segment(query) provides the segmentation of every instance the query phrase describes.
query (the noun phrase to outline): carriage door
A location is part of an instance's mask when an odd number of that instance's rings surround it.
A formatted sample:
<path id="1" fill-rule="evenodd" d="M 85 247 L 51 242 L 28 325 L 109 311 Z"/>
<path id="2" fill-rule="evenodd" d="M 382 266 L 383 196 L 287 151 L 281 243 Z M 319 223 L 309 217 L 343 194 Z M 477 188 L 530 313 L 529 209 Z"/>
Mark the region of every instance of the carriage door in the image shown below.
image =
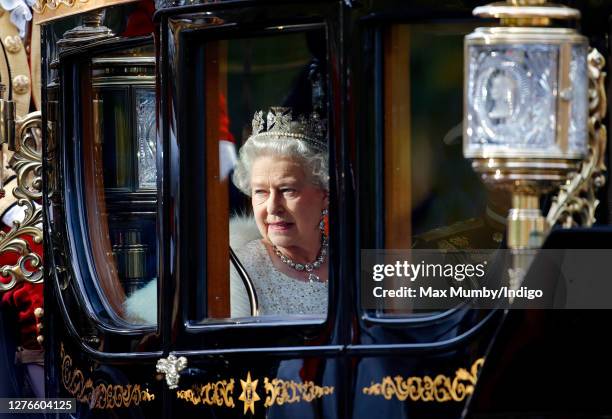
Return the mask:
<path id="1" fill-rule="evenodd" d="M 339 375 L 341 336 L 337 331 L 339 277 L 335 268 L 334 209 L 333 203 L 323 226 L 318 219 L 312 228 L 330 228 L 329 240 L 318 254 L 331 268 L 310 284 L 306 270 L 292 278 L 281 273 L 273 261 L 279 255 L 267 251 L 253 213 L 254 198 L 247 195 L 237 167 L 240 149 L 258 125 L 263 132 L 276 124 L 317 124 L 324 132 L 326 156 L 330 163 L 317 165 L 332 182 L 335 115 L 331 104 L 335 98 L 336 65 L 329 19 L 335 15 L 335 7 L 309 4 L 224 8 L 218 4 L 186 10 L 163 10 L 161 20 L 161 95 L 160 114 L 167 178 L 164 184 L 165 265 L 171 268 L 162 274 L 166 353 L 157 366 L 165 376 L 172 417 L 341 417 L 338 400 L 342 384 Z M 295 193 L 285 187 L 283 194 Z"/>
<path id="2" fill-rule="evenodd" d="M 47 127 L 45 141 L 46 148 L 45 207 L 47 238 L 45 274 L 49 281 L 45 296 L 48 386 L 50 396 L 76 399 L 76 417 L 154 417 L 161 404 L 161 383 L 156 377 L 154 366 L 161 354 L 156 311 L 158 266 L 157 205 L 157 160 L 155 132 L 155 65 L 153 41 L 151 37 L 125 38 L 111 36 L 113 28 L 101 32 L 107 35 L 90 43 L 68 37 L 84 27 L 64 35 L 68 21 L 44 27 L 45 53 L 44 79 Z M 136 299 L 145 292 L 148 296 L 146 303 L 136 304 Z M 127 15 L 129 10 L 113 9 L 120 15 Z"/>
<path id="3" fill-rule="evenodd" d="M 361 252 L 361 271 L 371 273 L 355 279 L 355 287 L 360 291 L 357 340 L 347 351 L 354 369 L 354 386 L 351 418 L 361 418 L 364 411 L 395 418 L 430 417 L 459 418 L 477 383 L 478 373 L 486 358 L 486 351 L 501 316 L 494 310 L 470 310 L 468 303 L 451 301 L 428 305 L 427 299 L 418 294 L 401 294 L 405 290 L 416 291 L 438 283 L 419 278 L 412 282 L 404 277 L 391 275 L 380 283 L 373 280 L 370 262 L 386 252 L 384 262 L 387 266 L 406 261 L 418 264 L 434 255 L 447 254 L 449 265 L 461 263 L 485 266 L 493 250 L 501 245 L 504 232 L 504 197 L 488 194 L 462 154 L 463 38 L 474 26 L 469 9 L 439 5 L 424 9 L 413 4 L 381 1 L 352 11 L 351 40 L 355 67 L 352 72 L 355 104 L 356 142 L 358 150 L 359 241 Z M 461 259 L 463 252 L 470 252 L 469 257 Z"/>

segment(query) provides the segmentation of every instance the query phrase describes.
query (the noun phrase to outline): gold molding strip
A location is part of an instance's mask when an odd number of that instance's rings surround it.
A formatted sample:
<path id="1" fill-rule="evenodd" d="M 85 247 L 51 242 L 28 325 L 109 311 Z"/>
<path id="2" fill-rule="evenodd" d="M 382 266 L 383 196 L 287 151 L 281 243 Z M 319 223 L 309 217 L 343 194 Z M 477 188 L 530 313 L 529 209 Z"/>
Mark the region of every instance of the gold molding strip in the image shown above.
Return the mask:
<path id="1" fill-rule="evenodd" d="M 228 381 L 226 380 L 222 380 L 205 384 L 193 385 L 190 389 L 177 391 L 177 398 L 190 402 L 195 405 L 204 404 L 202 405 L 217 406 L 223 406 L 233 408 L 235 406 L 232 395 L 235 383 L 233 378 Z"/>
<path id="2" fill-rule="evenodd" d="M 263 383 L 265 400 L 264 407 L 302 402 L 310 402 L 314 400 L 334 393 L 334 386 L 318 386 L 311 381 L 301 382 L 276 378 L 272 379 L 264 376 Z M 203 405 L 233 408 L 237 407 L 232 396 L 236 382 L 233 378 L 228 380 L 221 380 L 204 384 L 193 385 L 190 389 L 176 391 L 177 398 L 191 403 L 195 405 Z M 249 371 L 245 380 L 240 379 L 241 391 L 238 400 L 243 402 L 243 413 L 250 411 L 254 415 L 256 403 L 262 399 L 257 390 L 259 379 L 252 380 Z"/>
<path id="3" fill-rule="evenodd" d="M 390 401 L 394 397 L 401 401 L 409 399 L 413 401 L 434 402 L 447 402 L 451 401 L 458 402 L 462 401 L 469 395 L 473 393 L 477 380 L 479 371 L 484 363 L 485 358 L 480 358 L 472 364 L 470 371 L 464 368 L 459 368 L 455 373 L 453 378 L 440 374 L 433 378 L 429 376 L 419 377 L 412 376 L 405 378 L 399 375 L 394 377 L 386 376 L 378 383 L 373 383 L 369 386 L 362 389 L 363 394 L 374 396 L 381 396 Z"/>
<path id="4" fill-rule="evenodd" d="M 34 24 L 40 24 L 49 22 L 61 18 L 115 5 L 133 2 L 138 0 L 36 0 L 33 8 Z"/>
<path id="5" fill-rule="evenodd" d="M 115 385 L 102 382 L 95 385 L 92 379 L 85 376 L 81 370 L 73 367 L 73 359 L 66 353 L 63 342 L 61 343 L 60 356 L 62 359 L 62 383 L 64 387 L 78 402 L 88 404 L 91 410 L 96 409 L 102 410 L 106 409 L 125 408 L 135 406 L 139 406 L 141 402 L 147 402 L 155 399 L 155 394 L 150 393 L 148 389 L 143 390 L 140 384 Z"/>
<path id="6" fill-rule="evenodd" d="M 23 220 L 15 221 L 8 232 L 0 231 L 0 253 L 13 252 L 20 254 L 16 265 L 6 265 L 0 267 L 0 275 L 5 278 L 10 278 L 9 282 L 0 282 L 0 293 L 13 289 L 20 282 L 43 283 L 42 266 L 41 256 L 32 251 L 24 236 L 30 236 L 34 243 L 41 244 L 43 239 L 42 228 L 42 206 L 35 206 L 35 201 L 40 200 L 42 196 L 42 154 L 39 150 L 42 134 L 42 126 L 41 111 L 28 114 L 23 118 L 16 121 L 17 150 L 10 160 L 9 166 L 17 175 L 17 185 L 12 192 L 17 204 L 24 207 L 25 214 Z"/>
<path id="7" fill-rule="evenodd" d="M 277 378 L 270 380 L 266 377 L 264 380 L 264 387 L 267 396 L 264 402 L 264 407 L 269 407 L 275 404 L 279 405 L 295 403 L 302 401 L 310 402 L 318 398 L 333 394 L 334 390 L 334 386 L 321 386 L 315 385 L 313 381 L 308 381 L 301 383 L 291 380 L 283 380 Z"/>

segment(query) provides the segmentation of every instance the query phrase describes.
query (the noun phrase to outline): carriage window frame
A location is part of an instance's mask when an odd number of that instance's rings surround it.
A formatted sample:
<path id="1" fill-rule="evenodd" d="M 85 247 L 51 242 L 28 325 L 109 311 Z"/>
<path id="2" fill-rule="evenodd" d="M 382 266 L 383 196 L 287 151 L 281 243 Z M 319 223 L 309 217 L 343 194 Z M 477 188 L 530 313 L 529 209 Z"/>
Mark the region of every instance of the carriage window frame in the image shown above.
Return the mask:
<path id="1" fill-rule="evenodd" d="M 180 15 L 169 16 L 167 22 L 168 39 L 178 38 L 176 50 L 166 52 L 170 57 L 168 64 L 168 79 L 173 80 L 172 72 L 176 71 L 175 77 L 183 72 L 174 67 L 184 62 L 176 52 L 186 49 L 185 45 L 203 45 L 207 42 L 234 39 L 254 38 L 289 33 L 303 33 L 309 30 L 324 30 L 326 41 L 326 60 L 330 62 L 329 30 L 327 21 L 321 18 L 313 22 L 297 23 L 283 25 L 277 22 L 270 24 L 262 23 L 242 29 L 237 22 L 221 21 L 216 24 L 190 24 L 189 22 L 198 18 L 210 19 L 210 13 L 194 13 L 189 15 Z M 282 319 L 267 319 L 263 317 L 229 318 L 225 319 L 206 318 L 195 321 L 190 313 L 191 308 L 188 294 L 195 280 L 207 284 L 205 275 L 198 278 L 188 274 L 191 279 L 185 277 L 185 272 L 181 273 L 180 286 L 181 315 L 183 332 L 189 335 L 198 334 L 205 336 L 209 333 L 223 332 L 228 329 L 234 331 L 242 329 L 271 329 L 280 331 L 282 329 L 294 330 L 299 326 L 317 330 L 319 335 L 333 322 L 335 317 L 334 302 L 338 300 L 337 281 L 330 265 L 329 274 L 328 303 L 325 316 L 315 320 L 292 319 L 290 315 Z M 328 90 L 327 105 L 328 133 L 333 133 L 333 119 L 335 115 L 331 106 L 332 94 L 329 69 L 325 77 Z M 170 121 L 168 132 L 163 135 L 171 137 L 176 136 L 179 143 L 181 122 L 179 115 L 176 122 Z M 336 166 L 334 161 L 330 157 L 330 201 L 336 194 L 331 178 Z M 177 230 L 184 233 L 185 226 L 179 221 Z M 186 256 L 179 256 L 180 263 L 185 264 Z M 179 89 L 173 88 L 168 96 L 172 96 Z M 206 234 L 201 232 L 201 241 L 206 241 Z M 181 162 L 181 167 L 174 170 L 183 173 L 184 168 Z M 180 180 L 179 187 L 184 188 L 185 180 Z M 334 142 L 328 138 L 330 149 Z M 200 131 L 206 132 L 206 127 L 201 127 Z M 179 215 L 178 219 L 184 221 L 184 217 Z M 202 268 L 206 270 L 208 265 L 203 264 Z M 179 232 L 180 240 L 185 240 Z M 206 205 L 198 205 L 200 209 Z M 180 109 L 176 114 L 181 114 Z M 201 251 L 206 251 L 204 246 Z"/>
<path id="2" fill-rule="evenodd" d="M 379 173 L 388 174 L 385 165 L 387 154 L 385 147 L 386 138 L 385 131 L 389 123 L 385 112 L 386 78 L 388 70 L 384 67 L 388 52 L 385 43 L 385 36 L 389 36 L 392 28 L 405 27 L 409 29 L 433 23 L 437 25 L 447 25 L 451 28 L 456 27 L 470 27 L 466 35 L 477 26 L 483 26 L 483 22 L 470 17 L 458 18 L 441 21 L 422 19 L 386 19 L 377 15 L 360 23 L 362 29 L 360 47 L 361 57 L 367 57 L 361 71 L 357 75 L 364 86 L 368 86 L 364 91 L 364 100 L 360 104 L 361 114 L 372 115 L 367 122 L 362 122 L 363 131 L 373 139 L 368 145 L 373 153 L 372 168 L 364 166 L 360 158 L 360 173 Z M 466 308 L 464 304 L 444 310 L 429 313 L 397 314 L 380 312 L 378 315 L 376 310 L 364 308 L 361 302 L 361 279 L 359 275 L 355 280 L 356 292 L 356 304 L 361 326 L 365 330 L 371 327 L 393 327 L 398 326 L 419 327 L 445 319 Z M 366 240 L 375 246 L 368 245 L 364 248 L 380 249 L 386 248 L 388 238 L 385 233 L 390 227 L 385 217 L 387 210 L 384 192 L 387 188 L 384 175 L 376 177 L 373 188 L 376 198 L 372 206 L 367 211 L 363 211 L 363 201 L 361 201 L 360 224 L 371 224 L 375 229 L 365 232 L 368 236 Z M 410 84 L 410 51 L 408 57 L 408 70 L 406 83 L 409 90 L 408 115 L 411 118 L 413 94 Z M 361 154 L 367 141 L 359 141 Z M 409 227 L 411 242 L 414 235 L 411 222 Z M 463 103 L 463 82 L 459 86 L 461 90 L 461 103 Z M 364 249 L 363 243 L 364 236 L 359 237 L 360 247 Z M 361 260 L 359 260 L 356 271 L 361 273 Z M 410 194 L 408 205 L 412 212 L 412 198 Z M 363 185 L 359 185 L 359 194 L 363 196 Z M 412 138 L 412 128 L 409 126 L 409 134 Z M 373 80 L 372 84 L 368 85 L 367 80 Z M 410 162 L 408 170 L 412 170 Z M 463 55 L 463 46 L 460 51 Z M 370 219 L 364 219 L 369 215 Z"/>
<path id="3" fill-rule="evenodd" d="M 92 241 L 85 200 L 85 189 L 89 186 L 86 181 L 84 171 L 84 127 L 88 124 L 95 128 L 94 120 L 87 123 L 84 119 L 85 113 L 75 109 L 83 109 L 84 101 L 91 99 L 92 119 L 94 104 L 94 88 L 92 80 L 92 57 L 119 52 L 129 49 L 152 47 L 153 41 L 149 35 L 130 39 L 114 39 L 93 44 L 83 48 L 67 50 L 60 53 L 58 66 L 60 74 L 60 99 L 63 103 L 59 125 L 64 127 L 60 135 L 66 140 L 62 152 L 62 158 L 64 162 L 62 175 L 64 179 L 61 186 L 66 192 L 65 208 L 67 231 L 67 240 L 69 244 L 71 267 L 74 273 L 73 283 L 84 313 L 102 333 L 136 337 L 152 333 L 159 335 L 160 325 L 158 320 L 153 324 L 132 322 L 120 316 L 113 308 L 100 283 L 91 248 Z M 135 193 L 144 196 L 155 194 L 158 203 L 161 193 L 158 187 L 152 189 L 136 188 Z M 86 335 L 70 320 L 73 329 L 81 338 Z M 60 287 L 62 299 L 67 298 L 63 295 L 69 291 Z M 159 169 L 161 156 L 158 152 L 156 164 Z M 145 350 L 137 352 L 144 356 L 151 351 Z M 157 226 L 158 224 L 158 209 L 154 210 Z M 161 244 L 161 240 L 157 236 L 157 249 Z M 131 105 L 134 101 L 133 95 L 129 94 Z M 138 90 L 142 86 L 134 86 L 133 91 Z M 65 111 L 72 108 L 72 114 Z M 88 82 L 89 92 L 85 91 Z"/>

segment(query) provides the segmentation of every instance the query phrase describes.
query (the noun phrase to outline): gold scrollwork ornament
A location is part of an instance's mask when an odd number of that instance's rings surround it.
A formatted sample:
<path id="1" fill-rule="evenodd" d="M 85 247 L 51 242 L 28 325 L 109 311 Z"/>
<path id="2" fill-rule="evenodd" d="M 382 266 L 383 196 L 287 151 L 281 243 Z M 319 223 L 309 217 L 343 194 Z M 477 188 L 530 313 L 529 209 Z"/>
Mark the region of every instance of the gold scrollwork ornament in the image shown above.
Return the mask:
<path id="1" fill-rule="evenodd" d="M 148 389 L 143 389 L 140 384 L 115 385 L 97 380 L 95 386 L 93 380 L 85 375 L 81 370 L 73 367 L 73 360 L 67 353 L 62 342 L 60 348 L 62 383 L 67 392 L 73 396 L 78 402 L 86 404 L 92 409 L 100 409 L 100 410 L 138 406 L 143 402 L 151 401 L 155 399 L 155 394 L 150 393 Z"/>
<path id="2" fill-rule="evenodd" d="M 595 192 L 605 184 L 606 167 L 604 162 L 606 147 L 607 131 L 603 121 L 606 115 L 607 107 L 607 99 L 605 85 L 605 57 L 596 49 L 591 49 L 588 55 L 589 103 L 588 132 L 589 148 L 588 155 L 582 163 L 578 172 L 573 174 L 561 188 L 554 198 L 546 218 L 549 226 L 557 224 L 565 228 L 569 228 L 579 226 L 588 227 L 593 225 L 595 221 L 595 211 L 599 203 Z"/>
<path id="3" fill-rule="evenodd" d="M 43 14 L 47 9 L 54 10 L 63 5 L 68 8 L 73 8 L 78 3 L 85 3 L 89 0 L 36 0 L 36 1 L 33 7 L 34 12 L 39 14 Z"/>
<path id="4" fill-rule="evenodd" d="M 223 406 L 231 408 L 235 406 L 234 401 L 232 396 L 235 382 L 233 378 L 228 381 L 226 380 L 221 380 L 203 385 L 193 385 L 190 389 L 177 391 L 177 398 L 190 402 L 194 405 L 198 405 L 200 404 L 219 407 Z"/>
<path id="5" fill-rule="evenodd" d="M 33 24 L 39 24 L 74 15 L 80 15 L 84 17 L 83 13 L 107 8 L 111 6 L 138 1 L 136 0 L 35 0 L 33 7 Z"/>
<path id="6" fill-rule="evenodd" d="M 17 187 L 12 191 L 13 195 L 17 200 L 17 204 L 24 207 L 24 218 L 19 221 L 14 221 L 11 230 L 4 232 L 0 231 L 0 253 L 13 252 L 20 254 L 17 264 L 0 266 L 0 275 L 6 278 L 10 278 L 9 282 L 0 281 L 0 292 L 7 291 L 13 288 L 20 282 L 43 283 L 43 277 L 41 269 L 42 262 L 39 254 L 32 251 L 24 237 L 30 236 L 35 244 L 42 243 L 42 207 L 34 202 L 42 197 L 42 160 L 39 148 L 41 133 L 41 112 L 33 112 L 17 122 L 17 133 L 18 147 L 8 165 L 15 171 L 17 178 Z"/>
<path id="7" fill-rule="evenodd" d="M 428 376 L 418 377 L 413 376 L 405 378 L 398 376 L 394 377 L 386 376 L 378 383 L 373 383 L 369 386 L 362 389 L 363 394 L 373 396 L 383 396 L 387 401 L 395 397 L 402 402 L 408 399 L 413 401 L 434 402 L 460 402 L 473 393 L 477 381 L 479 370 L 484 363 L 484 358 L 480 358 L 473 363 L 469 371 L 465 368 L 461 368 L 456 371 L 454 377 L 450 377 L 442 374 L 432 377 Z"/>
<path id="8" fill-rule="evenodd" d="M 334 386 L 319 386 L 310 381 L 306 381 L 302 383 L 296 382 L 292 380 L 284 380 L 276 378 L 271 380 L 266 377 L 264 380 L 264 387 L 266 394 L 266 398 L 264 402 L 264 407 L 270 407 L 275 404 L 279 405 L 295 403 L 302 401 L 309 402 L 327 395 L 333 394 L 334 390 Z"/>
<path id="9" fill-rule="evenodd" d="M 334 386 L 320 386 L 311 381 L 299 382 L 276 378 L 272 379 L 264 377 L 263 385 L 265 394 L 264 407 L 269 407 L 300 402 L 311 402 L 316 399 L 333 394 Z M 236 407 L 234 402 L 233 395 L 235 379 L 221 380 L 204 384 L 194 385 L 189 389 L 177 391 L 177 398 L 191 403 L 195 405 L 205 405 L 232 408 Z M 258 380 L 252 380 L 248 371 L 246 380 L 240 380 L 242 390 L 238 400 L 243 402 L 244 415 L 248 411 L 254 414 L 256 401 L 262 400 L 257 392 Z"/>

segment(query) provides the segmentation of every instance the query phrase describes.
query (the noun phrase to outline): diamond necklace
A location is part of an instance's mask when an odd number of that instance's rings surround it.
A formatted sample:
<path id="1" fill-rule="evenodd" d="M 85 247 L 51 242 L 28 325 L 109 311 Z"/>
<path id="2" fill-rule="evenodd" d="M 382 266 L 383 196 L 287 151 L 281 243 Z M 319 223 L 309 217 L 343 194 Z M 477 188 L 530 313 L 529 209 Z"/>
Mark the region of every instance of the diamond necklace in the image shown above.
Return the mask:
<path id="1" fill-rule="evenodd" d="M 293 260 L 285 255 L 278 249 L 276 245 L 273 245 L 273 249 L 275 253 L 280 259 L 284 263 L 300 273 L 306 271 L 308 274 L 307 279 L 309 283 L 316 282 L 323 282 L 320 277 L 313 272 L 315 270 L 321 267 L 321 266 L 325 261 L 328 250 L 328 244 L 327 237 L 323 235 L 321 246 L 319 253 L 314 262 L 303 264 L 294 262 Z"/>

